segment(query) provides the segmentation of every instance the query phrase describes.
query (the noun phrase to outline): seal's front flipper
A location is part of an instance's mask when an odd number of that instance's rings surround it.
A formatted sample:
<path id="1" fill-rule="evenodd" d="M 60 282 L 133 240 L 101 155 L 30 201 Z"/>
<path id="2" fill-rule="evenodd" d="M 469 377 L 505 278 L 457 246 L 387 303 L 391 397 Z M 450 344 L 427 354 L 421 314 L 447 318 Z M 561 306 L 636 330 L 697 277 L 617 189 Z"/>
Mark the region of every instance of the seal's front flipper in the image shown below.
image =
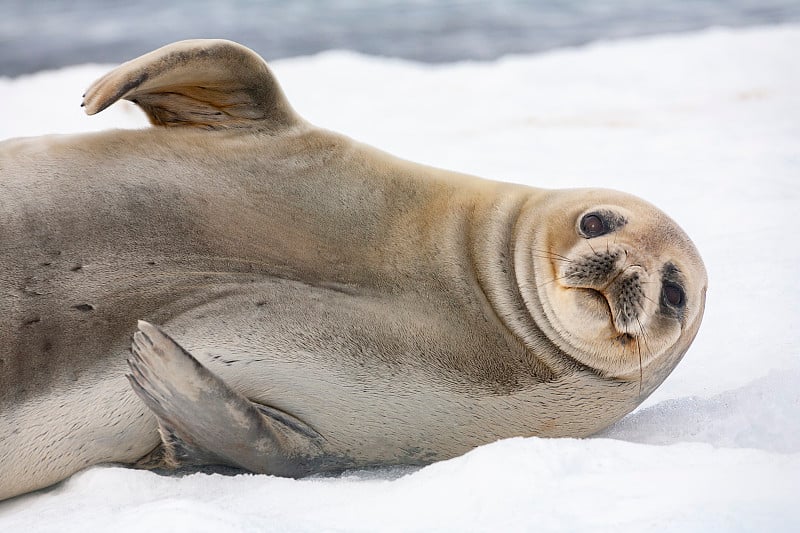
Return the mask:
<path id="1" fill-rule="evenodd" d="M 159 126 L 198 127 L 210 129 L 249 128 L 275 130 L 298 124 L 300 120 L 288 103 L 278 83 L 262 58 L 250 49 L 231 41 L 211 39 L 199 39 L 175 42 L 121 65 L 92 84 L 85 94 L 83 104 L 87 114 L 94 115 L 120 99 L 132 101 L 145 111 L 153 124 Z"/>
<path id="2" fill-rule="evenodd" d="M 131 373 L 128 377 L 134 390 L 157 416 L 164 447 L 164 465 L 173 468 L 185 465 L 215 464 L 233 466 L 255 472 L 294 477 L 306 474 L 311 468 L 311 462 L 320 459 L 322 437 L 307 425 L 292 416 L 270 407 L 258 406 L 226 384 L 158 328 L 140 320 L 139 329 L 134 335 L 129 362 Z"/>

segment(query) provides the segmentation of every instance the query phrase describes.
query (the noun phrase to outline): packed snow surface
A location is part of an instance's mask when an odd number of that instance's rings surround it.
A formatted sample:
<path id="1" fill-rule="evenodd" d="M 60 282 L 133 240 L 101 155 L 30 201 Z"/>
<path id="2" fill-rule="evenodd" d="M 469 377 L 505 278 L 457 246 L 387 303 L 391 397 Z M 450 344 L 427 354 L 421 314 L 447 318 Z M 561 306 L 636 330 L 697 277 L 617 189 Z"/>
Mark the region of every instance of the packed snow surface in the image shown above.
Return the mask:
<path id="1" fill-rule="evenodd" d="M 163 477 L 148 472 L 105 466 L 92 468 L 51 489 L 0 503 L 0 531 L 371 531 L 800 531 L 800 250 L 796 220 L 800 207 L 800 25 L 742 30 L 715 29 L 689 35 L 642 38 L 479 63 L 434 66 L 334 52 L 272 64 L 294 107 L 309 120 L 413 160 L 496 179 L 552 188 L 600 186 L 636 193 L 671 214 L 695 241 L 706 262 L 710 282 L 705 319 L 695 343 L 672 375 L 639 409 L 594 439 L 513 439 L 486 445 L 458 458 L 419 469 L 391 469 L 295 480 L 260 475 Z M 95 117 L 85 117 L 79 106 L 83 89 L 109 66 L 84 66 L 0 81 L 0 138 L 147 125 L 133 104 L 120 103 Z"/>

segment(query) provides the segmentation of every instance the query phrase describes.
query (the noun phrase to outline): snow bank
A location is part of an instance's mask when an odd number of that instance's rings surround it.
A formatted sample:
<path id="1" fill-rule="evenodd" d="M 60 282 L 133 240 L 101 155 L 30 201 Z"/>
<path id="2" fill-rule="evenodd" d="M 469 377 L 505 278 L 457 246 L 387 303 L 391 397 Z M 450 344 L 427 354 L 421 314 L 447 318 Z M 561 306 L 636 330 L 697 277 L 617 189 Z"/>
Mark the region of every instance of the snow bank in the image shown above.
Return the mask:
<path id="1" fill-rule="evenodd" d="M 706 261 L 710 282 L 706 318 L 695 343 L 675 372 L 642 407 L 594 440 L 513 439 L 482 447 L 462 457 L 418 470 L 384 470 L 300 481 L 249 475 L 233 477 L 199 474 L 178 478 L 112 467 L 95 467 L 48 491 L 0 503 L 0 531 L 54 531 L 142 530 L 203 531 L 604 531 L 790 531 L 800 529 L 800 328 L 796 328 L 800 312 L 799 249 L 791 217 L 800 205 L 800 76 L 795 53 L 800 47 L 800 25 L 741 30 L 712 30 L 690 35 L 643 38 L 496 61 L 433 66 L 334 52 L 272 64 L 292 103 L 307 119 L 411 159 L 492 178 L 546 187 L 604 186 L 638 194 L 671 214 L 694 239 Z M 79 107 L 82 90 L 108 67 L 85 66 L 0 81 L 3 116 L 0 137 L 146 125 L 141 113 L 125 102 L 88 119 Z"/>
<path id="2" fill-rule="evenodd" d="M 397 479 L 395 471 L 361 472 L 343 477 L 296 480 L 247 475 L 232 477 L 196 474 L 182 478 L 160 478 L 147 472 L 98 467 L 76 475 L 54 491 L 13 501 L 2 511 L 4 531 L 46 530 L 138 532 L 145 531 L 208 532 L 287 531 L 308 532 L 329 531 L 398 532 L 421 531 L 648 531 L 781 531 L 800 524 L 795 515 L 798 483 L 786 474 L 800 471 L 800 456 L 769 454 L 743 449 L 716 449 L 708 445 L 682 444 L 660 447 L 596 439 L 583 441 L 516 438 L 484 446 L 454 460 L 438 463 Z"/>

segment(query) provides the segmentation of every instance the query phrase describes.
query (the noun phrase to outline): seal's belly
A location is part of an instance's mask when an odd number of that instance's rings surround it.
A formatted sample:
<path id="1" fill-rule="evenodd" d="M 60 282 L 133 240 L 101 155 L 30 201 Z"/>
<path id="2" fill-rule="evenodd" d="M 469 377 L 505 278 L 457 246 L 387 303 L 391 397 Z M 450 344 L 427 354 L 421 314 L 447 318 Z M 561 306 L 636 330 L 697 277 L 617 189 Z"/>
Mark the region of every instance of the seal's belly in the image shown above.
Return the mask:
<path id="1" fill-rule="evenodd" d="M 560 411 L 559 429 L 574 434 L 589 434 L 595 427 L 570 427 L 570 399 L 548 398 L 548 388 L 559 388 L 536 380 L 521 369 L 505 369 L 504 382 L 488 386 L 486 378 L 501 371 L 487 369 L 477 376 L 459 367 L 467 357 L 473 370 L 481 352 L 491 355 L 495 364 L 513 353 L 498 335 L 482 328 L 476 321 L 464 322 L 462 328 L 455 325 L 446 309 L 415 295 L 357 294 L 344 288 L 320 287 L 297 282 L 275 279 L 247 285 L 183 314 L 165 325 L 165 331 L 228 384 L 255 402 L 279 409 L 305 422 L 324 437 L 330 454 L 351 460 L 355 465 L 411 463 L 418 464 L 455 456 L 484 443 L 510 436 L 559 434 L 547 410 Z M 474 352 L 460 353 L 451 347 L 466 345 L 449 336 L 476 337 Z M 584 410 L 574 409 L 575 417 L 586 421 Z"/>
<path id="2" fill-rule="evenodd" d="M 255 402 L 277 408 L 304 421 L 325 437 L 330 454 L 351 459 L 355 464 L 431 462 L 446 452 L 449 457 L 470 449 L 467 443 L 454 442 L 454 432 L 445 432 L 456 416 L 446 397 L 454 396 L 452 379 L 447 383 L 436 375 L 441 371 L 425 360 L 424 347 L 441 353 L 441 341 L 424 332 L 424 320 L 437 320 L 436 315 L 418 318 L 419 324 L 405 322 L 400 330 L 398 322 L 407 311 L 387 297 L 358 295 L 333 288 L 325 288 L 284 280 L 271 280 L 246 286 L 183 314 L 163 326 L 179 343 L 230 385 Z"/>

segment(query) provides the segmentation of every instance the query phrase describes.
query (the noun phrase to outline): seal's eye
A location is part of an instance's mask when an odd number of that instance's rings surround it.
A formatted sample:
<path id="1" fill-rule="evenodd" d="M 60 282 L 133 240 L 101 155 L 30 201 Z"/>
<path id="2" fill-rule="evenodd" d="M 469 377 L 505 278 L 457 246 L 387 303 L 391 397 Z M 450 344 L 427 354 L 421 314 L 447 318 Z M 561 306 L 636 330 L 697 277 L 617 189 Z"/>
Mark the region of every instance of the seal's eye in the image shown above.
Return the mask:
<path id="1" fill-rule="evenodd" d="M 580 229 L 584 236 L 591 238 L 603 235 L 609 231 L 609 227 L 600 215 L 596 213 L 590 213 L 583 217 L 580 223 Z"/>
<path id="2" fill-rule="evenodd" d="M 677 284 L 670 282 L 666 282 L 663 286 L 662 291 L 665 301 L 671 306 L 677 308 L 683 307 L 685 303 L 685 297 L 683 289 Z"/>

